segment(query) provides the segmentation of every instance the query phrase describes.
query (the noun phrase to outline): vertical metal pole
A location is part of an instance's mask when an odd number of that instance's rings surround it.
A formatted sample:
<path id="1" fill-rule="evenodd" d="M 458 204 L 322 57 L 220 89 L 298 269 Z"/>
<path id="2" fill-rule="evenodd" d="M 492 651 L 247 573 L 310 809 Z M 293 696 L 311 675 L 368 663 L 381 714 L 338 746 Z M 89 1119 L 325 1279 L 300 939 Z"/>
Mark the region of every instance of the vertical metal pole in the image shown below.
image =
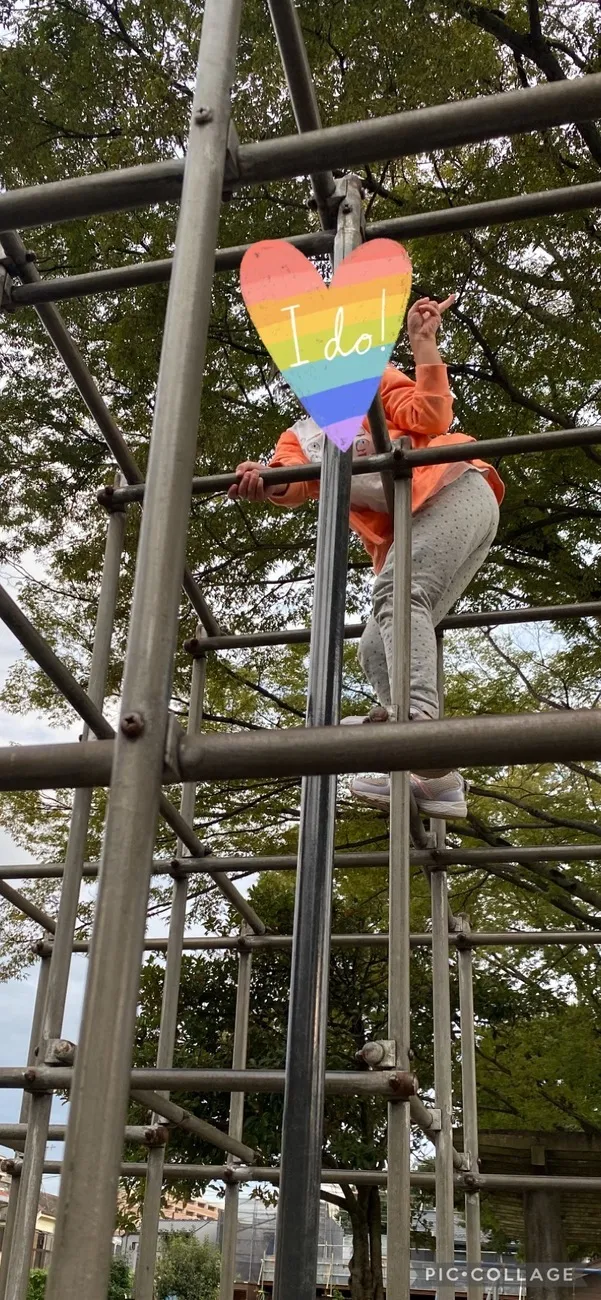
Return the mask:
<path id="1" fill-rule="evenodd" d="M 274 1300 L 315 1300 L 318 1247 L 323 1118 L 334 839 L 337 783 L 335 776 L 304 777 L 302 787 L 282 1141 L 281 1174 L 277 1227 Z M 351 450 L 343 454 L 325 438 L 320 493 L 306 726 L 337 724 L 339 717 L 348 549 L 348 526 L 351 480 Z M 341 185 L 342 191 L 334 253 L 334 265 L 361 242 L 362 213 L 359 182 L 349 177 Z"/>
<path id="2" fill-rule="evenodd" d="M 464 1151 L 469 1159 L 469 1169 L 474 1172 L 478 1172 L 478 1111 L 473 985 L 473 950 L 469 943 L 462 947 L 459 942 L 457 948 L 461 1039 L 462 1104 L 463 1118 L 463 1141 Z M 481 1259 L 480 1195 L 478 1191 L 465 1194 L 466 1250 L 468 1263 L 478 1263 Z M 462 935 L 469 936 L 470 928 L 468 915 L 456 916 L 456 928 Z M 468 1286 L 468 1300 L 482 1300 L 484 1289 L 475 1283 Z"/>
<path id="3" fill-rule="evenodd" d="M 159 1069 L 172 1067 L 176 1035 L 182 955 L 185 927 L 189 876 L 184 870 L 174 881 L 162 1001 L 160 1030 L 156 1064 Z M 153 1300 L 165 1153 L 164 1145 L 149 1148 L 144 1200 L 135 1278 L 134 1300 Z M 202 654 L 193 660 L 187 731 L 189 735 L 199 733 L 202 722 L 206 673 L 206 655 Z M 196 782 L 183 784 L 181 798 L 181 814 L 193 828 L 196 800 Z M 178 841 L 177 856 L 189 854 L 184 846 Z M 201 640 L 205 630 L 199 625 L 196 631 L 197 638 Z M 161 1116 L 153 1116 L 153 1122 L 162 1123 Z"/>
<path id="4" fill-rule="evenodd" d="M 27 1065 L 35 1065 L 37 1050 L 40 1040 L 43 1013 L 47 992 L 51 957 L 50 952 L 42 952 L 39 969 L 27 1060 Z M 6 1289 L 9 1262 L 14 1239 L 14 1228 L 20 1188 L 20 1176 L 13 1175 L 9 1192 L 0 1263 L 0 1300 L 4 1300 Z M 28 1123 L 31 1095 L 24 1092 L 20 1110 L 19 1123 Z M 42 940 L 42 945 L 47 941 Z"/>
<path id="5" fill-rule="evenodd" d="M 89 819 L 93 790 L 79 789 L 74 792 L 70 827 L 56 929 L 54 937 L 47 993 L 38 1043 L 38 1063 L 44 1062 L 48 1040 L 60 1038 L 69 978 L 73 942 L 86 848 Z M 5 1300 L 25 1300 L 27 1290 L 53 1093 L 31 1094 L 28 1112 L 28 1128 L 20 1180 L 20 1189 L 14 1229 L 15 1246 L 8 1267 Z M 103 702 L 108 669 L 125 525 L 125 513 L 115 511 L 109 519 L 88 687 L 89 698 L 101 709 Z M 84 725 L 81 742 L 88 743 L 88 728 Z M 116 483 L 121 484 L 122 478 L 118 474 Z"/>
<path id="6" fill-rule="evenodd" d="M 396 1043 L 396 1067 L 401 1070 L 410 1070 L 410 843 L 409 772 L 392 772 L 391 776 L 389 894 L 388 1036 Z M 408 1102 L 401 1101 L 388 1104 L 388 1117 L 387 1300 L 410 1300 L 410 1240 L 411 1218 L 410 1173 L 410 1111 Z M 396 479 L 394 485 L 394 519 L 393 678 L 391 692 L 395 718 L 402 722 L 409 719 L 410 689 L 411 614 L 412 482 L 410 476 Z"/>
<path id="7" fill-rule="evenodd" d="M 435 1199 L 436 1203 L 436 1261 L 440 1264 L 452 1264 L 454 1257 L 454 1189 L 453 1184 L 452 1081 L 448 888 L 446 871 L 435 870 L 430 873 L 432 909 L 432 955 L 435 1105 L 440 1111 L 441 1127 L 436 1139 Z M 444 715 L 444 654 L 442 638 L 437 638 L 439 717 Z M 439 849 L 445 846 L 446 828 L 444 820 L 434 819 L 431 823 Z M 443 1296 L 453 1294 L 453 1288 L 441 1288 Z"/>
<path id="8" fill-rule="evenodd" d="M 239 1183 L 233 1182 L 226 1186 L 224 1207 L 219 1300 L 232 1300 L 235 1280 L 238 1219 Z M 242 949 L 239 954 L 237 993 L 232 1062 L 232 1069 L 242 1069 L 246 1067 L 251 985 L 251 952 Z M 231 1095 L 228 1133 L 240 1140 L 243 1135 L 244 1105 L 244 1094 L 240 1092 Z M 228 1155 L 228 1164 L 236 1163 L 235 1157 Z M 243 925 L 241 934 L 247 933 L 247 927 Z M 252 1267 L 248 1275 L 252 1281 Z"/>
<path id="9" fill-rule="evenodd" d="M 242 0 L 206 0 L 173 268 L 165 326 L 123 686 L 122 719 L 133 714 L 139 724 L 133 737 L 120 727 L 115 741 L 111 789 L 79 1049 L 76 1061 L 54 1248 L 46 1300 L 83 1295 L 89 1300 L 105 1300 L 121 1157 L 122 1131 L 127 1111 L 131 1058 L 149 886 L 163 766 L 177 634 L 180 583 L 184 560 L 217 234 Z"/>

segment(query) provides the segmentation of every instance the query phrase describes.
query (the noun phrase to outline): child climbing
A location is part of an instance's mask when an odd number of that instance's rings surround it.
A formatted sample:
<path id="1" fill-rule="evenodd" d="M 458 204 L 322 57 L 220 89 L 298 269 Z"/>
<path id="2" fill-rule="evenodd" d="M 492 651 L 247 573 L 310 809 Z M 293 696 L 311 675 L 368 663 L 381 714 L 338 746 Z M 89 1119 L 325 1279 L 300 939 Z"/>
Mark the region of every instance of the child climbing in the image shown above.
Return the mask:
<path id="1" fill-rule="evenodd" d="M 415 467 L 412 483 L 412 552 L 410 718 L 418 723 L 438 718 L 435 627 L 459 598 L 484 562 L 496 534 L 504 487 L 494 467 L 476 459 L 466 462 Z M 453 400 L 437 341 L 443 313 L 454 301 L 453 294 L 441 304 L 427 297 L 416 301 L 407 315 L 407 329 L 416 367 L 415 382 L 390 364 L 385 368 L 380 391 L 391 440 L 409 435 L 413 447 L 474 440 L 461 433 L 448 433 L 453 413 Z M 393 589 L 393 530 L 379 474 L 352 477 L 350 525 L 359 535 L 374 565 L 373 611 L 359 644 L 360 662 L 379 702 L 365 717 L 343 718 L 344 724 L 388 722 L 391 702 Z M 457 771 L 436 770 L 412 774 L 411 785 L 419 809 L 428 816 L 466 816 L 465 781 Z M 294 507 L 320 494 L 318 480 L 266 488 L 260 476 L 262 465 L 247 460 L 236 468 L 241 479 L 229 490 L 230 497 Z M 270 467 L 320 462 L 325 437 L 315 422 L 306 416 L 280 436 Z M 388 777 L 356 776 L 350 785 L 354 795 L 371 806 L 387 809 L 391 797 Z M 353 458 L 375 454 L 366 419 L 353 445 Z"/>

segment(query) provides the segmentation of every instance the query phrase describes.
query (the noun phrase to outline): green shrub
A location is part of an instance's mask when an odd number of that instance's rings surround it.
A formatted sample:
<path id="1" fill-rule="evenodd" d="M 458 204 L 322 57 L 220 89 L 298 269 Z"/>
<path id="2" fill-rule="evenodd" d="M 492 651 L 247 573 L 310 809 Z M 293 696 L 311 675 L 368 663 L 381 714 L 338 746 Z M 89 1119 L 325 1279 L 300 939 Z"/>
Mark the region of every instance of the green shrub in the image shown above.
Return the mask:
<path id="1" fill-rule="evenodd" d="M 219 1253 L 215 1247 L 207 1242 L 201 1243 L 187 1233 L 173 1232 L 163 1236 L 155 1277 L 156 1300 L 167 1300 L 170 1296 L 179 1300 L 217 1300 L 219 1287 L 220 1263 Z"/>
<path id="2" fill-rule="evenodd" d="M 111 1264 L 107 1300 L 129 1300 L 131 1290 L 132 1276 L 125 1260 L 117 1256 L 112 1259 Z M 46 1287 L 47 1271 L 42 1269 L 31 1270 L 29 1281 L 26 1300 L 44 1300 Z"/>
<path id="3" fill-rule="evenodd" d="M 132 1275 L 125 1259 L 119 1255 L 112 1258 L 109 1282 L 109 1286 L 107 1296 L 107 1300 L 128 1300 L 130 1295 L 132 1280 Z"/>
<path id="4" fill-rule="evenodd" d="M 33 1269 L 30 1274 L 27 1295 L 27 1300 L 44 1300 L 46 1285 L 47 1271 L 43 1269 Z"/>

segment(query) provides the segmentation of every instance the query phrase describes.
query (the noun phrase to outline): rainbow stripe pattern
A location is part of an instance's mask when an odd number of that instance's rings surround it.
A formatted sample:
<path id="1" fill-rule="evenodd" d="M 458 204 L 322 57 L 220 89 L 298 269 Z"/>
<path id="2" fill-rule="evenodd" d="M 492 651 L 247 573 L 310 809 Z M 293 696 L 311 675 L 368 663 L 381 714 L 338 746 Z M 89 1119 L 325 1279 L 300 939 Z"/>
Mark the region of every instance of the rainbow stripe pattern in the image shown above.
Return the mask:
<path id="1" fill-rule="evenodd" d="M 409 256 L 401 245 L 388 239 L 377 239 L 357 247 L 338 267 L 328 287 L 316 269 L 300 250 L 282 240 L 261 241 L 251 246 L 242 260 L 240 277 L 242 293 L 251 319 L 281 373 L 313 419 L 342 451 L 351 445 L 372 402 L 402 326 L 410 292 L 412 271 Z"/>

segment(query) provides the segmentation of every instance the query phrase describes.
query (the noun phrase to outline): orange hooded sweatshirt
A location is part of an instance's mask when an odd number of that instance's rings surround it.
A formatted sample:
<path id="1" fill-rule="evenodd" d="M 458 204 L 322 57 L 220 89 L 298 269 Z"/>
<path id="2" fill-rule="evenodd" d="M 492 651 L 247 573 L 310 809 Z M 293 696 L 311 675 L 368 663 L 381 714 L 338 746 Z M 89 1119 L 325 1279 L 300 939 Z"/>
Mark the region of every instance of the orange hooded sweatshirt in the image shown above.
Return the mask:
<path id="1" fill-rule="evenodd" d="M 448 433 L 453 413 L 453 403 L 445 365 L 417 365 L 415 382 L 389 363 L 383 374 L 380 391 L 391 440 L 408 435 L 414 448 L 451 442 L 477 441 L 462 433 Z M 412 478 L 412 509 L 414 513 L 428 500 L 472 465 L 484 474 L 499 503 L 503 500 L 504 486 L 495 469 L 479 459 L 468 462 L 415 467 Z M 392 521 L 385 509 L 374 509 L 351 500 L 350 525 L 359 535 L 373 562 L 376 574 L 381 571 L 393 539 Z M 303 425 L 310 426 L 319 435 L 317 427 L 310 421 L 299 421 L 295 427 L 284 432 L 278 441 L 270 467 L 298 465 L 321 459 L 322 435 L 320 445 L 315 437 L 309 440 L 300 431 Z M 272 503 L 294 508 L 319 495 L 319 480 L 291 483 Z M 354 477 L 353 495 L 360 494 L 361 477 Z M 362 425 L 369 438 L 367 418 Z"/>

